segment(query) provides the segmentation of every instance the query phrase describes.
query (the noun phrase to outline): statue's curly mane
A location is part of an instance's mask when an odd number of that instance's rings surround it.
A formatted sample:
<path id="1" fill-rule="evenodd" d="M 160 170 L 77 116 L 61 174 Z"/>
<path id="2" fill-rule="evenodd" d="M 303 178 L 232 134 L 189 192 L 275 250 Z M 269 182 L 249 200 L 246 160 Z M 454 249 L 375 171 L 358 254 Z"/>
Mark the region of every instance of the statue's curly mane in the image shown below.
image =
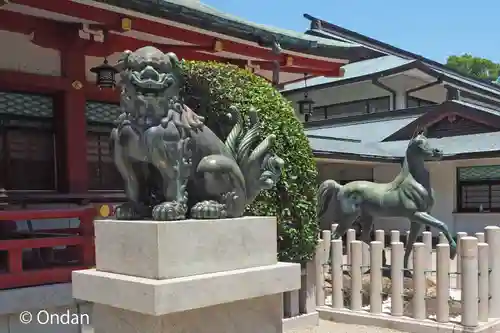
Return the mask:
<path id="1" fill-rule="evenodd" d="M 191 130 L 195 130 L 200 128 L 205 125 L 204 124 L 204 117 L 197 115 L 191 108 L 186 105 L 182 104 L 184 105 L 181 105 L 182 110 L 181 111 L 180 124 L 176 124 L 179 126 L 183 127 L 184 129 Z"/>

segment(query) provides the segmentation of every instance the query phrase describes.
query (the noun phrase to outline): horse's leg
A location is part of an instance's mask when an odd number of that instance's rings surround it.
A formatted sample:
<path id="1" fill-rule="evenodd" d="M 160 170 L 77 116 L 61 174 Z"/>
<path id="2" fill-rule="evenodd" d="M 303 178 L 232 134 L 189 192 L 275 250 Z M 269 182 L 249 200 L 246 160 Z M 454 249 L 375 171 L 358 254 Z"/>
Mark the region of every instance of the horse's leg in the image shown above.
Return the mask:
<path id="1" fill-rule="evenodd" d="M 372 241 L 371 234 L 373 227 L 374 222 L 373 221 L 373 217 L 368 215 L 363 215 L 365 216 L 361 216 L 361 218 L 360 223 L 362 228 L 362 232 L 360 237 L 362 241 L 369 245 L 370 245 L 371 241 Z M 385 238 L 382 242 L 383 249 L 382 252 L 382 266 L 387 266 L 387 261 L 385 247 Z"/>
<path id="2" fill-rule="evenodd" d="M 332 239 L 338 239 L 343 237 L 349 228 L 351 228 L 354 222 L 358 217 L 358 213 L 354 213 L 352 214 L 344 214 L 340 220 L 338 221 L 334 221 L 337 223 L 337 227 L 335 232 L 332 236 Z"/>
<path id="3" fill-rule="evenodd" d="M 404 259 L 404 268 L 407 269 L 408 267 L 408 263 L 410 255 L 413 249 L 413 245 L 416 241 L 418 237 L 421 232 L 424 225 L 419 221 L 414 221 L 412 218 L 410 225 L 410 230 L 406 243 Z"/>
<path id="4" fill-rule="evenodd" d="M 361 231 L 360 240 L 364 242 L 368 245 L 370 245 L 371 239 L 371 230 L 373 225 L 373 221 L 371 217 L 371 216 L 362 214 L 359 218 L 359 223 L 361 227 Z"/>
<path id="5" fill-rule="evenodd" d="M 435 218 L 429 214 L 425 212 L 415 212 L 411 220 L 437 229 L 443 233 L 447 239 L 450 245 L 450 259 L 454 259 L 456 255 L 456 244 L 449 231 L 447 225 L 443 222 Z"/>

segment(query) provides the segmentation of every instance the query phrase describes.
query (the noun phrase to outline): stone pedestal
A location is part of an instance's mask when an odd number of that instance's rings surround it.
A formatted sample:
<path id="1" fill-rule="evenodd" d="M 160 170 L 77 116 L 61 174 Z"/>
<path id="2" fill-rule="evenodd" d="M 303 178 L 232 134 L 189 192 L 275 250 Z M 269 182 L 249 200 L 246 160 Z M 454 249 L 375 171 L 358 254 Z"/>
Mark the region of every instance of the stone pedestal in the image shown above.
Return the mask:
<path id="1" fill-rule="evenodd" d="M 282 332 L 282 292 L 300 289 L 300 265 L 277 262 L 277 227 L 275 217 L 245 217 L 235 219 L 174 221 L 170 222 L 95 220 L 96 269 L 73 272 L 73 294 L 76 299 L 94 302 L 93 324 L 95 333 L 134 333 L 139 332 L 158 333 L 162 332 L 175 333 L 273 333 Z"/>

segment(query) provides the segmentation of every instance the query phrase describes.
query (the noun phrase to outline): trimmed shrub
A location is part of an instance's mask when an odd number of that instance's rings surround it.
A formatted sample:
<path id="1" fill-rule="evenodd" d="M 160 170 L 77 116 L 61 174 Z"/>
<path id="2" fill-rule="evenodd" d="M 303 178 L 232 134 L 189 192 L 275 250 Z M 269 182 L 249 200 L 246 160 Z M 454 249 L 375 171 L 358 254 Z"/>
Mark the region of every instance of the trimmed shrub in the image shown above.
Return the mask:
<path id="1" fill-rule="evenodd" d="M 232 126 L 231 120 L 226 116 L 230 106 L 235 105 L 245 116 L 251 106 L 257 108 L 262 127 L 262 139 L 269 134 L 274 134 L 278 137 L 273 151 L 285 161 L 285 167 L 281 178 L 275 189 L 262 192 L 247 210 L 246 215 L 276 215 L 278 220 L 279 259 L 286 261 L 303 262 L 312 258 L 317 242 L 316 203 L 316 168 L 312 153 L 301 122 L 295 117 L 293 107 L 270 83 L 246 70 L 230 65 L 213 62 L 182 61 L 182 65 L 185 82 L 183 93 L 186 103 L 200 115 L 205 117 L 207 126 L 222 138 L 226 137 Z"/>

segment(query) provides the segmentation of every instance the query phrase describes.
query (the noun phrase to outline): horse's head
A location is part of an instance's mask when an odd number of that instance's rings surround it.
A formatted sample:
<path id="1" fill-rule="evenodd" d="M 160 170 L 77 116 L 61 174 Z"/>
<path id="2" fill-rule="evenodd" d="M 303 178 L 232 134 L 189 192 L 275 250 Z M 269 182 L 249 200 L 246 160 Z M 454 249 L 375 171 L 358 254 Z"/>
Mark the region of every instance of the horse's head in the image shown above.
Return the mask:
<path id="1" fill-rule="evenodd" d="M 412 138 L 409 143 L 407 151 L 409 154 L 416 155 L 421 157 L 425 160 L 439 160 L 443 157 L 443 153 L 440 149 L 432 147 L 429 142 L 426 136 L 422 133 Z"/>

